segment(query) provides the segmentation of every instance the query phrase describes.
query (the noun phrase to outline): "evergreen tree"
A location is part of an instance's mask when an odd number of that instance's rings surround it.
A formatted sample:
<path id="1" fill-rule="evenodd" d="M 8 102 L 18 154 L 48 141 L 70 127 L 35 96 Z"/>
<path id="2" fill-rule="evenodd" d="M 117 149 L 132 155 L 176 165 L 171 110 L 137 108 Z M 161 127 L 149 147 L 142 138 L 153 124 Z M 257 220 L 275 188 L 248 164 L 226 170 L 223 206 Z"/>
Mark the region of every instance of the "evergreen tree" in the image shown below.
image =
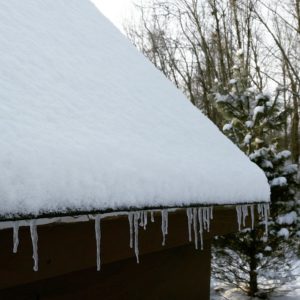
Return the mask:
<path id="1" fill-rule="evenodd" d="M 269 181 L 271 190 L 271 214 L 269 220 L 269 231 L 268 238 L 264 233 L 262 222 L 253 230 L 246 228 L 237 234 L 236 238 L 229 238 L 223 237 L 216 240 L 214 253 L 216 263 L 214 267 L 215 276 L 220 279 L 234 284 L 243 290 L 250 296 L 262 296 L 291 279 L 292 261 L 298 241 L 296 233 L 300 231 L 297 227 L 299 217 L 295 198 L 297 187 L 297 165 L 291 163 L 291 153 L 287 150 L 278 151 L 280 133 L 284 124 L 288 111 L 283 109 L 280 97 L 281 88 L 277 89 L 274 96 L 258 91 L 253 88 L 247 88 L 248 82 L 243 67 L 243 54 L 240 50 L 237 55 L 237 61 L 234 68 L 235 78 L 229 81 L 229 94 L 222 93 L 217 90 L 227 90 L 222 87 L 216 87 L 215 99 L 217 108 L 224 118 L 223 131 L 236 145 L 248 155 L 250 159 L 264 171 Z"/>

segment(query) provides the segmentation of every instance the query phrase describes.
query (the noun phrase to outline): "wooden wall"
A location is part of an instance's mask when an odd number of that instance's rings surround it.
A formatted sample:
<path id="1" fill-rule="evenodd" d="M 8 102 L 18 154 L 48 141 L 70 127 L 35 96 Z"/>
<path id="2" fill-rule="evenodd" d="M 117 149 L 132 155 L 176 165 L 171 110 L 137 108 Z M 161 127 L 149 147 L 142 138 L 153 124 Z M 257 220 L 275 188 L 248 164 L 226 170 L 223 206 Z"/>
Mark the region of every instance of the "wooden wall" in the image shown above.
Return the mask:
<path id="1" fill-rule="evenodd" d="M 96 272 L 96 248 L 93 222 L 47 225 L 38 227 L 39 245 L 39 272 L 33 272 L 32 249 L 29 228 L 20 227 L 20 242 L 18 254 L 12 254 L 12 229 L 0 230 L 0 299 L 112 299 L 209 299 L 210 267 L 210 241 L 213 235 L 225 234 L 237 230 L 235 208 L 229 209 L 219 208 L 214 211 L 211 233 L 205 235 L 204 251 L 195 250 L 193 244 L 188 243 L 188 229 L 185 211 L 169 214 L 169 234 L 166 241 L 166 246 L 162 248 L 161 221 L 160 216 L 155 216 L 155 223 L 149 223 L 146 231 L 140 228 L 139 233 L 140 253 L 140 264 L 136 264 L 133 250 L 129 248 L 129 229 L 127 217 L 119 217 L 102 220 L 101 225 L 102 238 L 101 245 L 102 268 L 100 272 Z"/>

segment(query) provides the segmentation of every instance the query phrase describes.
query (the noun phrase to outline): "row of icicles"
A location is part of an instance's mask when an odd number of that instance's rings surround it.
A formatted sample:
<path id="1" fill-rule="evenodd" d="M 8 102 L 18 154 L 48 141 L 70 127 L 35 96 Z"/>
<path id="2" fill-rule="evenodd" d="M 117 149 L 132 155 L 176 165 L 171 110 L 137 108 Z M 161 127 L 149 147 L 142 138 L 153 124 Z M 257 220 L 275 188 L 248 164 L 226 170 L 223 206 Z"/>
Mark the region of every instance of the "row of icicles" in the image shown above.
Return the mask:
<path id="1" fill-rule="evenodd" d="M 200 241 L 200 248 L 203 249 L 203 232 L 205 231 L 209 232 L 210 228 L 210 222 L 213 218 L 213 207 L 203 207 L 199 208 L 186 208 L 188 227 L 188 233 L 189 241 L 192 242 L 194 236 L 195 249 L 198 249 L 199 239 Z M 150 212 L 151 222 L 154 222 L 154 210 L 143 210 L 145 211 L 125 212 L 123 213 L 128 215 L 129 225 L 129 244 L 130 248 L 134 248 L 137 263 L 139 263 L 139 240 L 138 235 L 140 226 L 146 229 L 148 222 L 148 215 Z M 253 230 L 255 221 L 254 210 L 254 205 L 237 205 L 236 207 L 238 227 L 240 232 L 242 226 L 246 226 L 246 218 L 250 213 L 251 219 L 251 225 Z M 33 251 L 33 259 L 34 263 L 33 270 L 38 272 L 38 238 L 36 220 L 30 220 L 29 222 Z M 101 265 L 100 251 L 101 231 L 101 221 L 105 216 L 105 214 L 101 215 L 97 215 L 94 217 L 95 221 L 95 231 L 97 259 L 97 270 L 100 271 Z M 168 208 L 160 210 L 161 217 L 162 245 L 164 246 L 166 242 L 166 237 L 168 233 Z M 269 204 L 257 204 L 257 210 L 259 215 L 265 226 L 265 232 L 267 236 L 268 229 Z M 17 253 L 19 242 L 19 222 L 15 221 L 13 228 L 13 253 Z"/>

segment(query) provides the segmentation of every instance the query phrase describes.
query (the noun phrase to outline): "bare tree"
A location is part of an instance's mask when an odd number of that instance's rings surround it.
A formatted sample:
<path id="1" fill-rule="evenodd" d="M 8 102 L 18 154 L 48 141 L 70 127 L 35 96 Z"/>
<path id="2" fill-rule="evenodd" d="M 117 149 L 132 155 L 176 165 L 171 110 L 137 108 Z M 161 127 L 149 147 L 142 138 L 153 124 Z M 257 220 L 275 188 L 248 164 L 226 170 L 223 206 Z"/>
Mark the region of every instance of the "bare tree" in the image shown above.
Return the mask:
<path id="1" fill-rule="evenodd" d="M 271 37 L 280 53 L 280 54 L 272 52 L 274 58 L 280 61 L 282 74 L 276 76 L 276 79 L 283 82 L 284 87 L 288 92 L 292 101 L 292 105 L 290 139 L 290 148 L 292 152 L 294 162 L 298 162 L 300 153 L 299 142 L 299 110 L 300 72 L 299 62 L 300 48 L 300 13 L 299 9 L 300 5 L 300 0 L 288 0 L 275 7 L 270 4 L 265 4 L 262 0 L 260 3 L 268 12 L 272 17 L 272 22 L 268 21 L 261 12 L 257 9 L 254 10 L 256 17 L 264 27 Z M 286 104 L 286 94 L 285 96 L 285 106 Z"/>
<path id="2" fill-rule="evenodd" d="M 220 117 L 214 105 L 213 92 L 220 88 L 228 89 L 230 85 L 229 81 L 233 79 L 236 62 L 234 57 L 236 52 L 242 49 L 244 64 L 243 77 L 245 81 L 245 85 L 252 84 L 249 80 L 251 72 L 253 83 L 262 89 L 264 85 L 263 78 L 258 76 L 259 72 L 260 55 L 255 40 L 256 33 L 253 31 L 252 20 L 254 0 L 247 0 L 247 5 L 240 6 L 237 1 L 228 1 L 212 0 L 206 1 L 190 0 L 162 1 L 153 0 L 149 5 L 138 7 L 141 18 L 138 24 L 128 26 L 126 30 L 129 37 L 138 48 L 169 78 L 186 93 L 192 103 L 203 111 L 213 121 L 220 126 Z M 260 78 L 258 83 L 255 78 Z"/>
<path id="3" fill-rule="evenodd" d="M 283 130 L 270 129 L 269 137 L 277 140 L 281 144 L 291 149 L 294 161 L 298 161 L 299 153 L 299 114 L 298 110 L 300 86 L 299 76 L 300 66 L 299 60 L 300 54 L 300 0 L 284 0 L 277 7 L 261 0 L 152 0 L 146 4 L 138 6 L 140 20 L 135 25 L 131 24 L 126 29 L 128 36 L 139 49 L 179 88 L 187 95 L 193 105 L 197 107 L 213 121 L 221 129 L 224 123 L 224 116 L 217 108 L 215 97 L 216 93 L 229 95 L 238 94 L 243 91 L 244 95 L 255 88 L 260 95 L 267 87 L 277 85 L 276 99 L 283 125 Z M 223 279 L 234 282 L 252 296 L 258 293 L 258 269 L 272 267 L 273 260 L 268 260 L 268 265 L 259 265 L 257 255 L 261 249 L 258 247 L 260 235 L 252 232 L 252 236 L 246 242 L 238 240 L 237 247 L 243 247 L 243 257 L 247 263 L 232 262 L 232 266 L 237 265 L 236 269 L 229 267 L 224 272 L 218 263 L 216 274 L 222 274 Z M 289 265 L 283 261 L 279 269 Z M 257 105 L 259 100 L 253 99 L 253 105 Z M 276 253 L 281 253 L 283 249 L 278 248 Z M 232 93 L 232 89 L 241 89 L 236 91 Z M 248 149 L 249 154 L 254 149 Z M 233 117 L 233 122 L 238 119 Z"/>

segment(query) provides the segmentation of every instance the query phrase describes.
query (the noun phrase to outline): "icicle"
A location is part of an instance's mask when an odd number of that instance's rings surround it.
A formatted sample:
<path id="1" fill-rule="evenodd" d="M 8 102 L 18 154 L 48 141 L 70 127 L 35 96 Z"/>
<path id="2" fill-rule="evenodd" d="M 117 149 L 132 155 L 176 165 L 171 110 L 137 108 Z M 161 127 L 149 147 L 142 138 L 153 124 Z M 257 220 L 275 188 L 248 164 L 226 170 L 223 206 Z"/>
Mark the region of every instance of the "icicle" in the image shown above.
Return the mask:
<path id="1" fill-rule="evenodd" d="M 95 234 L 96 240 L 97 258 L 97 271 L 100 271 L 101 265 L 100 249 L 101 237 L 101 215 L 97 215 L 95 219 Z"/>
<path id="2" fill-rule="evenodd" d="M 161 227 L 163 238 L 162 245 L 165 246 L 165 237 L 168 233 L 168 210 L 162 210 L 161 213 Z"/>
<path id="3" fill-rule="evenodd" d="M 161 210 L 161 229 L 163 238 L 162 243 L 162 245 L 165 246 L 165 227 L 164 214 L 164 210 Z"/>
<path id="4" fill-rule="evenodd" d="M 139 224 L 140 212 L 135 212 L 134 215 L 134 226 L 135 240 L 134 245 L 135 243 L 135 253 L 137 261 L 138 264 L 139 262 L 139 253 L 138 238 Z"/>
<path id="5" fill-rule="evenodd" d="M 237 205 L 236 208 L 237 214 L 237 218 L 239 232 L 241 230 L 242 214 L 242 210 L 240 205 Z"/>
<path id="6" fill-rule="evenodd" d="M 254 216 L 255 218 L 254 213 L 254 205 L 252 205 L 250 206 L 251 220 L 251 227 L 253 231 L 254 227 L 254 219 L 255 221 Z"/>
<path id="7" fill-rule="evenodd" d="M 17 253 L 19 242 L 19 222 L 14 222 L 13 233 L 13 253 Z"/>
<path id="8" fill-rule="evenodd" d="M 203 226 L 204 230 L 207 230 L 207 219 L 206 221 L 207 216 L 206 212 L 206 208 L 203 208 L 202 210 L 202 214 Z"/>
<path id="9" fill-rule="evenodd" d="M 242 208 L 242 217 L 243 225 L 245 228 L 246 224 L 246 218 L 248 215 L 248 206 L 246 205 L 244 205 L 240 208 Z"/>
<path id="10" fill-rule="evenodd" d="M 261 219 L 262 219 L 265 225 L 265 231 L 266 237 L 268 234 L 268 225 L 269 211 L 270 207 L 269 204 L 257 204 L 257 209 Z"/>
<path id="11" fill-rule="evenodd" d="M 143 214 L 144 216 L 144 211 L 141 211 L 140 214 L 140 226 L 143 227 L 144 227 L 144 219 Z"/>
<path id="12" fill-rule="evenodd" d="M 31 220 L 30 223 L 30 230 L 32 243 L 33 251 L 33 255 L 34 265 L 33 269 L 34 271 L 38 271 L 38 238 L 37 231 L 36 220 Z"/>
<path id="13" fill-rule="evenodd" d="M 262 209 L 262 205 L 261 204 L 257 204 L 257 208 L 258 214 L 262 216 L 263 212 Z"/>
<path id="14" fill-rule="evenodd" d="M 270 209 L 269 204 L 264 204 L 263 207 L 265 222 L 265 233 L 267 237 L 268 235 L 268 225 L 269 209 Z"/>
<path id="15" fill-rule="evenodd" d="M 165 234 L 168 235 L 168 210 L 165 210 Z"/>
<path id="16" fill-rule="evenodd" d="M 152 223 L 155 222 L 154 217 L 154 213 L 155 212 L 151 211 L 151 221 Z"/>
<path id="17" fill-rule="evenodd" d="M 148 223 L 148 215 L 147 217 L 148 212 L 146 211 L 145 210 L 143 215 L 144 221 L 143 222 L 144 226 L 144 230 L 146 230 L 146 227 Z"/>
<path id="18" fill-rule="evenodd" d="M 130 248 L 133 248 L 133 220 L 134 214 L 131 212 L 129 212 L 128 215 L 129 224 L 130 234 Z"/>
<path id="19" fill-rule="evenodd" d="M 213 220 L 213 206 L 211 206 L 210 209 L 210 219 Z"/>
<path id="20" fill-rule="evenodd" d="M 198 210 L 198 214 L 199 228 L 200 240 L 201 250 L 203 250 L 203 228 L 202 213 L 202 208 L 199 208 Z"/>
<path id="21" fill-rule="evenodd" d="M 193 223 L 192 214 L 192 210 L 191 208 L 187 208 L 186 210 L 188 221 L 188 226 L 189 242 L 193 241 L 192 240 L 191 231 L 192 221 Z"/>
<path id="22" fill-rule="evenodd" d="M 206 225 L 207 229 L 208 233 L 210 230 L 210 208 L 206 208 L 205 211 L 206 209 L 206 221 L 207 227 Z"/>
<path id="23" fill-rule="evenodd" d="M 198 222 L 197 217 L 197 208 L 193 208 L 193 222 L 194 228 L 195 244 L 195 248 L 198 249 L 198 237 L 197 222 Z"/>
<path id="24" fill-rule="evenodd" d="M 261 219 L 262 219 L 265 225 L 265 234 L 268 235 L 268 225 L 269 211 L 270 207 L 269 204 L 257 204 L 257 209 Z"/>

